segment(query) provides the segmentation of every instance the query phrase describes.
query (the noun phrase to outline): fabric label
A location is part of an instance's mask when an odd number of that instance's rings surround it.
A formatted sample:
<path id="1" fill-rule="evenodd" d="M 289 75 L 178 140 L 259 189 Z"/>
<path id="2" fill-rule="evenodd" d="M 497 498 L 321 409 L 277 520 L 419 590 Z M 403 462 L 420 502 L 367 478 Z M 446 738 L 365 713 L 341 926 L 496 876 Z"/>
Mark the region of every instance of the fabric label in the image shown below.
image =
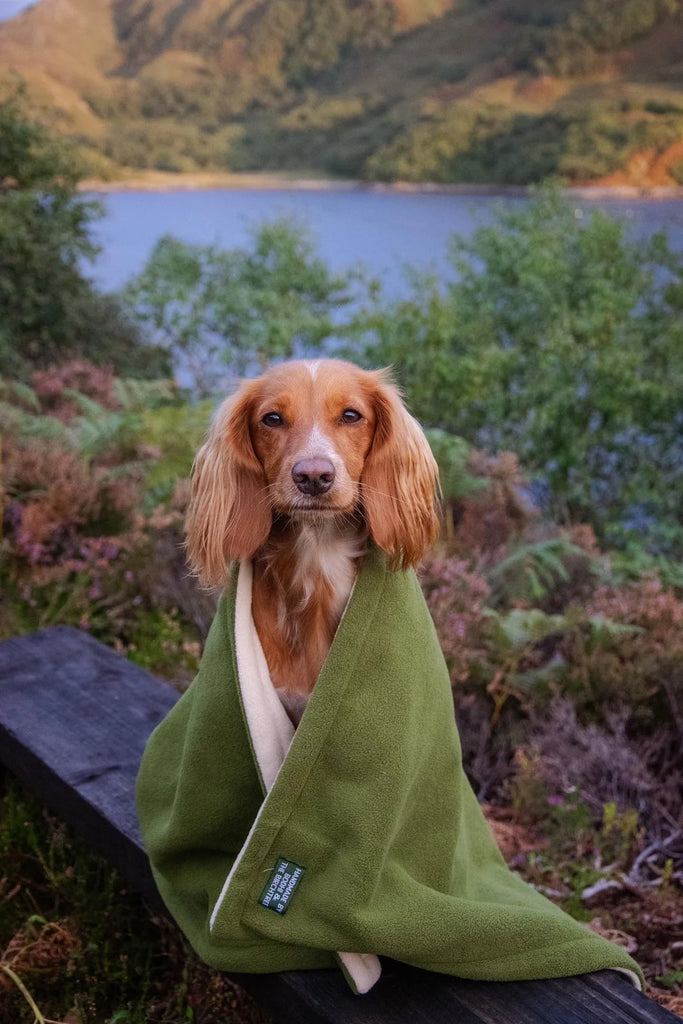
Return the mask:
<path id="1" fill-rule="evenodd" d="M 281 914 L 285 913 L 304 873 L 304 868 L 284 858 L 279 858 L 267 884 L 258 901 L 260 905 Z"/>

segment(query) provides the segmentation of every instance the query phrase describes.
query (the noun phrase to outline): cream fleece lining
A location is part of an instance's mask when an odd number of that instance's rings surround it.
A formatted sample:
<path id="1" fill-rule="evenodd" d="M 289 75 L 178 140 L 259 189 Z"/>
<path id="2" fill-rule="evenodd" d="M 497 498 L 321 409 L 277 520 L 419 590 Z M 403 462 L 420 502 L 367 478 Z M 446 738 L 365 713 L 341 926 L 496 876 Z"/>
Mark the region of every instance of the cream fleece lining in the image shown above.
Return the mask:
<path id="1" fill-rule="evenodd" d="M 251 561 L 240 562 L 235 599 L 235 645 L 239 683 L 244 711 L 258 768 L 266 793 L 266 797 L 243 846 L 236 858 L 211 915 L 210 926 L 212 928 L 219 909 L 226 895 L 235 872 L 244 855 L 255 832 L 269 793 L 273 786 L 291 744 L 295 731 L 271 681 L 265 657 L 254 623 L 251 609 L 253 574 Z M 365 994 L 381 976 L 380 960 L 374 954 L 336 953 L 358 994 Z"/>

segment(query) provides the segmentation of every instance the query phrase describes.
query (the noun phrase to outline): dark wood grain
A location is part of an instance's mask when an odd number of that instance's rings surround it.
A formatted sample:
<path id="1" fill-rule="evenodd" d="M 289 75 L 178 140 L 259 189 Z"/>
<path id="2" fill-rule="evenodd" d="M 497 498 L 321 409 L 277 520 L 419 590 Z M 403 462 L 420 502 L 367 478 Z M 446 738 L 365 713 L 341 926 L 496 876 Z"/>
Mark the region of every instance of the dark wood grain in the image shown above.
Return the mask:
<path id="1" fill-rule="evenodd" d="M 606 971 L 587 976 L 543 981 L 494 983 L 471 982 L 436 975 L 384 960 L 382 978 L 366 997 L 353 996 L 338 972 L 326 971 L 258 976 L 232 975 L 279 1021 L 289 1024 L 431 1024 L 585 1024 L 680 1024 L 680 1020 L 644 996 L 613 972 Z"/>
<path id="2" fill-rule="evenodd" d="M 140 840 L 133 795 L 135 774 L 149 733 L 171 707 L 178 695 L 167 685 L 83 633 L 64 626 L 0 643 L 0 758 L 9 769 L 44 798 L 48 805 L 111 861 L 157 908 L 160 902 Z M 680 1024 L 680 1020 L 646 998 L 614 972 L 546 981 L 507 983 L 478 983 L 459 980 L 385 961 L 382 979 L 366 997 L 353 996 L 339 971 L 288 972 L 276 975 L 232 975 L 282 1024 L 512 1024 Z"/>
<path id="3" fill-rule="evenodd" d="M 159 900 L 140 839 L 132 787 L 146 739 L 154 726 L 172 706 L 177 696 L 168 686 L 82 632 L 65 626 L 0 643 L 0 756 L 9 769 L 43 797 L 50 806 L 114 864 L 148 898 Z"/>

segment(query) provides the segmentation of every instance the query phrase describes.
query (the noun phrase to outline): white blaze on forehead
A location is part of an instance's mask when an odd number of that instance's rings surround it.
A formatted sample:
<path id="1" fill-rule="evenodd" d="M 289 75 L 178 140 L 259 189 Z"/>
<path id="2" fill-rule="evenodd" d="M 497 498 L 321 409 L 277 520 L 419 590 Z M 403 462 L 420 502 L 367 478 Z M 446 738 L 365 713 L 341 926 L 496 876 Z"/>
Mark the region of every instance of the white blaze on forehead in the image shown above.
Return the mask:
<path id="1" fill-rule="evenodd" d="M 315 380 L 320 364 L 320 360 L 305 360 L 304 364 L 308 370 L 312 379 Z"/>
<path id="2" fill-rule="evenodd" d="M 334 460 L 338 459 L 338 453 L 330 438 L 322 431 L 318 423 L 314 423 L 303 447 L 303 454 L 308 457 L 323 456 Z"/>

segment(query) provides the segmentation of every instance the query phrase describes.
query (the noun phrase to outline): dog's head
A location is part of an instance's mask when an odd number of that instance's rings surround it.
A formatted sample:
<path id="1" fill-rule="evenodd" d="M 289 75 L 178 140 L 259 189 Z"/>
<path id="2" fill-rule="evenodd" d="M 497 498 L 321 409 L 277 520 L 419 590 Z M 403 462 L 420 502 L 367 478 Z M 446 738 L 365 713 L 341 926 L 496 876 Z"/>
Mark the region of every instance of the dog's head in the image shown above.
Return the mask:
<path id="1" fill-rule="evenodd" d="M 247 381 L 219 407 L 206 440 L 195 461 L 192 496 L 187 521 L 188 552 L 191 563 L 204 583 L 219 584 L 225 580 L 229 560 L 250 558 L 269 536 L 274 514 L 311 521 L 321 517 L 347 517 L 354 512 L 362 515 L 375 542 L 390 556 L 393 566 L 413 566 L 437 536 L 436 492 L 439 473 L 425 437 L 417 422 L 410 416 L 385 371 L 367 371 L 337 359 L 286 362 L 272 368 L 257 379 Z"/>

